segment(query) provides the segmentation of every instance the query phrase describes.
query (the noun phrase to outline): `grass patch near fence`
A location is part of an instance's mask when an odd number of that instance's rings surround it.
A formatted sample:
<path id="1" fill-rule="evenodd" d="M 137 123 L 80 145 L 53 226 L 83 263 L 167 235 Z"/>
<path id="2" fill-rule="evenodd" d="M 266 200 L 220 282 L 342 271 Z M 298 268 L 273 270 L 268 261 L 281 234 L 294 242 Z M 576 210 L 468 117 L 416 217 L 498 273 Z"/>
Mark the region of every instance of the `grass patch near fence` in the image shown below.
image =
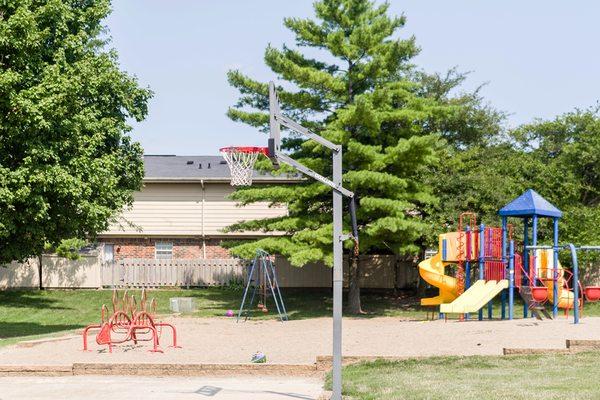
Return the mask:
<path id="1" fill-rule="evenodd" d="M 112 291 L 108 290 L 10 290 L 0 292 L 0 346 L 36 335 L 47 335 L 77 329 L 100 320 L 100 310 L 103 303 L 111 308 Z M 174 297 L 194 297 L 199 309 L 188 317 L 223 317 L 228 309 L 238 311 L 243 291 L 239 288 L 223 288 L 213 287 L 198 289 L 170 289 L 148 290 L 148 298 L 157 298 L 160 314 L 169 314 L 169 298 Z M 367 313 L 357 318 L 390 317 L 421 320 L 426 318 L 426 311 L 419 304 L 419 299 L 408 293 L 397 295 L 378 293 L 366 293 L 362 295 L 363 308 Z M 290 319 L 302 319 L 324 317 L 330 317 L 332 313 L 332 299 L 330 290 L 283 289 L 282 293 Z M 268 303 L 269 313 L 254 312 L 253 319 L 277 319 L 277 313 L 272 303 Z M 600 303 L 586 305 L 584 316 L 600 316 Z M 522 317 L 522 306 L 517 304 L 515 311 L 515 318 Z M 500 317 L 499 303 L 494 303 L 494 318 Z M 130 294 L 140 297 L 140 290 L 130 290 Z"/>
<path id="2" fill-rule="evenodd" d="M 456 400 L 546 400 L 575 398 L 579 400 L 596 399 L 600 398 L 600 370 L 597 365 L 600 352 L 536 356 L 480 356 L 458 357 L 437 357 L 399 361 L 377 361 L 353 365 L 345 367 L 343 373 L 343 394 L 354 400 Z M 326 385 L 331 386 L 330 376 Z"/>

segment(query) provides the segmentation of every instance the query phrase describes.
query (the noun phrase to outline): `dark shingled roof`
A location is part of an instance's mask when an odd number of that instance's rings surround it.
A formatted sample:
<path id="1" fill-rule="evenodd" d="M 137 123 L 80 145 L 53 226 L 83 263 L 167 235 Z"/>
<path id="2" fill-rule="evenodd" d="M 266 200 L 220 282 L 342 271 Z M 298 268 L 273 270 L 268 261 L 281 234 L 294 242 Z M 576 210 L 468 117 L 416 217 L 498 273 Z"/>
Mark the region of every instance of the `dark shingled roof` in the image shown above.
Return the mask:
<path id="1" fill-rule="evenodd" d="M 221 156 L 187 156 L 165 155 L 144 155 L 145 181 L 196 181 L 203 180 L 224 181 L 228 182 L 230 179 L 230 172 L 228 167 L 224 160 Z M 254 171 L 254 180 L 259 181 L 294 181 L 299 179 L 299 176 L 290 176 L 288 175 L 276 176 L 269 173 Z"/>
<path id="2" fill-rule="evenodd" d="M 535 215 L 543 217 L 554 217 L 558 218 L 562 217 L 562 212 L 556 207 L 532 189 L 527 189 L 522 195 L 515 199 L 498 211 L 500 216 L 527 217 L 533 216 Z"/>

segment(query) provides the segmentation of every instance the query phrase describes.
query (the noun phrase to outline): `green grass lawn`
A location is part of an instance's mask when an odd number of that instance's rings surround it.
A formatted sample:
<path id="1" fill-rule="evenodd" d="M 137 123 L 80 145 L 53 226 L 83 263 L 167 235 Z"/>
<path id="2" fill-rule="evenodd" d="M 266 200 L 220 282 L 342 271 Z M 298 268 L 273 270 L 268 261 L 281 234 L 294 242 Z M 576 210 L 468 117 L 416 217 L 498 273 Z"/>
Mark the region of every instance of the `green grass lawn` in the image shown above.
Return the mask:
<path id="1" fill-rule="evenodd" d="M 343 388 L 344 395 L 356 400 L 379 400 L 384 399 L 405 400 L 532 400 L 575 399 L 582 400 L 600 399 L 600 371 L 598 364 L 599 352 L 573 354 L 534 356 L 481 356 L 459 357 L 437 357 L 393 362 L 389 361 L 378 361 L 353 365 L 345 367 L 343 374 L 344 381 Z M 330 388 L 330 377 L 327 384 Z"/>
<path id="2" fill-rule="evenodd" d="M 35 335 L 45 335 L 82 328 L 88 324 L 99 321 L 101 304 L 111 307 L 111 290 L 13 290 L 0 292 L 0 345 L 11 343 Z M 157 297 L 160 314 L 169 314 L 169 297 L 195 297 L 199 310 L 189 316 L 194 317 L 223 317 L 228 309 L 237 311 L 242 295 L 241 288 L 206 288 L 202 289 L 150 290 L 148 297 Z M 367 313 L 360 318 L 387 316 L 414 319 L 425 319 L 426 312 L 419 304 L 419 299 L 406 293 L 399 295 L 366 293 L 362 296 L 363 308 Z M 331 292 L 327 290 L 283 289 L 283 296 L 291 320 L 331 316 L 332 310 Z M 271 303 L 268 315 L 256 312 L 253 317 L 262 319 L 277 318 L 277 314 Z M 600 315 L 600 308 L 596 303 L 586 309 L 585 315 Z M 522 316 L 522 306 L 518 305 L 515 311 L 516 318 Z M 494 317 L 499 317 L 499 303 L 494 304 Z M 129 291 L 134 295 L 139 299 L 140 291 Z"/>

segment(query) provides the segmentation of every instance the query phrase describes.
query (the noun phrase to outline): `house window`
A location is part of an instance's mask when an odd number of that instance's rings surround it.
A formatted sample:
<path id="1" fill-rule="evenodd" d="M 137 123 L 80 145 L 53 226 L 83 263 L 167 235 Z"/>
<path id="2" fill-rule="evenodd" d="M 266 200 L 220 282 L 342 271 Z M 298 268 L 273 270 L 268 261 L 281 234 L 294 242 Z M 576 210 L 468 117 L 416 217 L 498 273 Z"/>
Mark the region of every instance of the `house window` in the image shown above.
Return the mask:
<path id="1" fill-rule="evenodd" d="M 110 244 L 106 243 L 105 245 L 104 243 L 103 254 L 105 263 L 106 262 L 113 262 L 114 260 L 114 244 Z"/>
<path id="2" fill-rule="evenodd" d="M 172 259 L 173 251 L 173 243 L 171 242 L 156 242 L 155 245 L 155 258 L 158 259 Z"/>

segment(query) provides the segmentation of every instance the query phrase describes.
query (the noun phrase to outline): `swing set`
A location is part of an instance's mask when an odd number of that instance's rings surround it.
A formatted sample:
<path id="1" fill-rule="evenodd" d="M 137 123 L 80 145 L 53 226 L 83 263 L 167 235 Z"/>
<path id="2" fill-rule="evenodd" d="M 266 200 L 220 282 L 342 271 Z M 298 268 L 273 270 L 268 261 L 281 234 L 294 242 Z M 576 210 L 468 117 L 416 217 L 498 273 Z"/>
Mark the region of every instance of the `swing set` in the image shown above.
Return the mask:
<path id="1" fill-rule="evenodd" d="M 585 302 L 593 302 L 600 301 L 600 286 L 583 286 L 580 281 L 579 276 L 579 263 L 578 252 L 584 252 L 585 255 L 591 252 L 600 252 L 600 246 L 577 246 L 571 243 L 566 245 L 552 246 L 540 246 L 534 245 L 524 247 L 528 250 L 553 250 L 557 253 L 562 249 L 571 251 L 571 270 L 567 279 L 563 279 L 566 285 L 569 280 L 573 291 L 573 300 L 572 304 L 574 324 L 578 324 L 580 319 L 581 313 Z M 537 286 L 538 292 L 537 297 L 540 302 L 546 302 L 550 298 L 547 286 Z M 560 277 L 557 270 L 553 268 L 551 280 L 560 281 Z M 589 268 L 588 256 L 585 261 Z M 564 311 L 568 312 L 568 309 Z"/>
<path id="2" fill-rule="evenodd" d="M 159 347 L 159 343 L 162 333 L 162 327 L 169 327 L 172 332 L 172 348 L 181 348 L 177 344 L 177 335 L 175 327 L 170 323 L 156 321 L 157 300 L 153 298 L 148 303 L 146 289 L 142 290 L 139 307 L 134 295 L 128 296 L 127 289 L 121 298 L 115 288 L 112 297 L 112 312 L 109 317 L 109 308 L 103 303 L 101 310 L 101 324 L 90 324 L 83 331 L 83 351 L 88 351 L 88 332 L 92 329 L 100 329 L 95 338 L 98 345 L 107 345 L 111 354 L 115 345 L 131 342 L 136 346 L 139 342 L 152 341 L 153 347 L 149 352 L 163 352 Z"/>
<path id="3" fill-rule="evenodd" d="M 237 317 L 237 322 L 244 314 L 244 322 L 250 317 L 254 309 L 253 305 L 256 298 L 258 300 L 257 309 L 264 313 L 268 313 L 267 302 L 269 296 L 271 296 L 281 321 L 287 321 L 288 317 L 287 313 L 277 279 L 275 267 L 272 260 L 272 256 L 263 250 L 258 249 L 252 263 L 249 267 L 248 277 L 240 307 Z M 247 301 L 248 293 L 252 291 L 249 301 Z"/>

